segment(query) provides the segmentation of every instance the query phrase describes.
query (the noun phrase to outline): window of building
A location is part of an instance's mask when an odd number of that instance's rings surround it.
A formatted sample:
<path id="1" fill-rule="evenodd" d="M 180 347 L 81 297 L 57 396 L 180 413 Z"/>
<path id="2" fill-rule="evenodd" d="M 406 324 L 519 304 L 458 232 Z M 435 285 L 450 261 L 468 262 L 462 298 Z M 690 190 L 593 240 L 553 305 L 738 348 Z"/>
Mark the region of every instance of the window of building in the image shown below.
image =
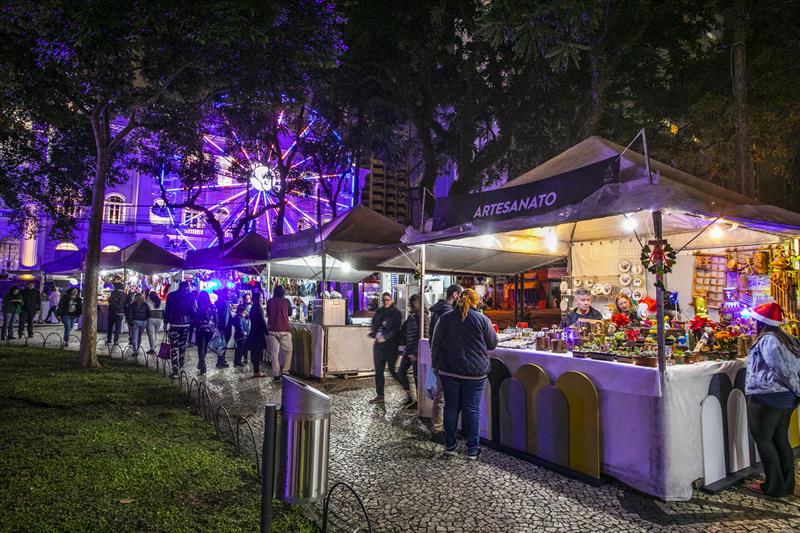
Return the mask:
<path id="1" fill-rule="evenodd" d="M 56 246 L 56 250 L 59 251 L 78 251 L 78 247 L 74 243 L 68 242 L 62 242 Z"/>
<path id="2" fill-rule="evenodd" d="M 104 206 L 103 219 L 105 223 L 112 224 L 123 224 L 125 221 L 125 199 L 122 195 L 114 193 L 107 196 Z"/>
<path id="3" fill-rule="evenodd" d="M 204 227 L 205 219 L 204 214 L 200 212 L 189 209 L 183 209 L 182 220 L 184 226 L 188 228 L 195 229 L 200 229 Z"/>
<path id="4" fill-rule="evenodd" d="M 120 251 L 120 247 L 115 245 L 107 245 L 100 251 L 103 253 L 111 253 L 115 252 Z"/>
<path id="5" fill-rule="evenodd" d="M 73 243 L 69 242 L 61 242 L 56 246 L 55 250 L 54 259 L 57 260 L 69 255 L 78 250 L 78 246 Z"/>
<path id="6" fill-rule="evenodd" d="M 19 268 L 20 250 L 20 240 L 12 237 L 5 237 L 0 240 L 0 267 L 10 270 L 14 270 Z"/>

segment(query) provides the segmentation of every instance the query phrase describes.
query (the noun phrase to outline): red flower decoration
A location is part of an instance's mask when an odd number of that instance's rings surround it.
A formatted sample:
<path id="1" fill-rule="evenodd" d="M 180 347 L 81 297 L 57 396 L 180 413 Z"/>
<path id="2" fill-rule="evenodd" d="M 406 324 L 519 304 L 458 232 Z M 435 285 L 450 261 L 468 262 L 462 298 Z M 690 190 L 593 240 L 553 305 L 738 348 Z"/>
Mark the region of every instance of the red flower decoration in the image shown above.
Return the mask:
<path id="1" fill-rule="evenodd" d="M 622 313 L 617 313 L 611 316 L 611 320 L 618 329 L 620 329 L 626 326 L 630 323 L 630 318 L 626 315 Z"/>
<path id="2" fill-rule="evenodd" d="M 707 317 L 703 316 L 695 316 L 689 323 L 689 328 L 693 331 L 697 331 L 702 330 L 707 327 L 714 327 L 714 322 Z"/>
<path id="3" fill-rule="evenodd" d="M 637 329 L 633 329 L 629 328 L 625 330 L 625 336 L 626 340 L 633 342 L 635 342 L 639 340 L 640 336 L 640 331 Z"/>

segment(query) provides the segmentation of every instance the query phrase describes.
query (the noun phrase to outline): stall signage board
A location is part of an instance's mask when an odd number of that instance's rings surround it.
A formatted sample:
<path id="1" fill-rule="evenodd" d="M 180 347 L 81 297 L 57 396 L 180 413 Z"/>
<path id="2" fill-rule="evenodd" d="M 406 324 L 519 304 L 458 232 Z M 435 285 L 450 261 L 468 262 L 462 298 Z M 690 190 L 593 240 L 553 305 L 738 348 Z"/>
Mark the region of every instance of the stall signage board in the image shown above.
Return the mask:
<path id="1" fill-rule="evenodd" d="M 581 168 L 523 185 L 471 194 L 451 196 L 437 199 L 434 211 L 433 230 L 440 230 L 456 225 L 469 222 L 492 221 L 506 220 L 522 216 L 531 216 L 543 214 L 565 206 L 578 203 L 598 190 L 606 184 L 619 182 L 619 158 L 615 156 Z"/>
<path id="2" fill-rule="evenodd" d="M 277 237 L 272 243 L 270 249 L 270 259 L 302 257 L 317 254 L 317 245 L 316 240 L 319 234 L 318 229 L 309 229 L 294 234 Z"/>

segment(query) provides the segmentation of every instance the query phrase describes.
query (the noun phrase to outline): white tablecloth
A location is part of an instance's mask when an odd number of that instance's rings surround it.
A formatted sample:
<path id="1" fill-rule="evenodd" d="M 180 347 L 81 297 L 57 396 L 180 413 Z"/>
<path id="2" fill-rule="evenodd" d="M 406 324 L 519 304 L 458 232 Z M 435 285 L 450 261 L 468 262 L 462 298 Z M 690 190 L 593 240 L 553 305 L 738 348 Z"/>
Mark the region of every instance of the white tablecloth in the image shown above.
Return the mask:
<path id="1" fill-rule="evenodd" d="M 667 367 L 663 387 L 658 370 L 625 364 L 577 358 L 545 352 L 499 348 L 489 354 L 504 362 L 512 374 L 523 364 L 533 363 L 543 368 L 553 384 L 560 375 L 573 369 L 589 376 L 598 390 L 600 409 L 602 453 L 601 471 L 643 492 L 668 500 L 689 500 L 692 495 L 692 482 L 703 476 L 701 429 L 701 402 L 707 395 L 710 382 L 714 374 L 725 372 L 734 380 L 735 374 L 746 364 L 742 360 Z M 420 349 L 420 370 L 425 373 L 430 364 L 429 342 L 423 339 Z M 419 415 L 429 417 L 432 403 L 420 390 Z M 481 417 L 488 417 L 484 404 Z"/>

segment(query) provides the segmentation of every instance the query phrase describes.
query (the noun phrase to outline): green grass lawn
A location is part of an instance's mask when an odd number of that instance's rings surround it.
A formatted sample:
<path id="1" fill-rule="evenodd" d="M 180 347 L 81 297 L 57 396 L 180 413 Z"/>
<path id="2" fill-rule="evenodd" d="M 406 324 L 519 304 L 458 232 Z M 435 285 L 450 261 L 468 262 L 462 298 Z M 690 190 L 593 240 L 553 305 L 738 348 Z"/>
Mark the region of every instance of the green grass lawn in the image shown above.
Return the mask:
<path id="1" fill-rule="evenodd" d="M 73 354 L 52 350 L 0 346 L 0 531 L 247 531 L 258 530 L 260 491 L 254 465 L 238 454 L 232 444 L 217 439 L 212 426 L 202 418 L 188 396 L 152 370 L 121 361 L 102 358 L 102 369 L 88 371 L 75 368 Z M 301 532 L 318 530 L 301 515 L 298 508 L 278 506 L 273 531 Z"/>

